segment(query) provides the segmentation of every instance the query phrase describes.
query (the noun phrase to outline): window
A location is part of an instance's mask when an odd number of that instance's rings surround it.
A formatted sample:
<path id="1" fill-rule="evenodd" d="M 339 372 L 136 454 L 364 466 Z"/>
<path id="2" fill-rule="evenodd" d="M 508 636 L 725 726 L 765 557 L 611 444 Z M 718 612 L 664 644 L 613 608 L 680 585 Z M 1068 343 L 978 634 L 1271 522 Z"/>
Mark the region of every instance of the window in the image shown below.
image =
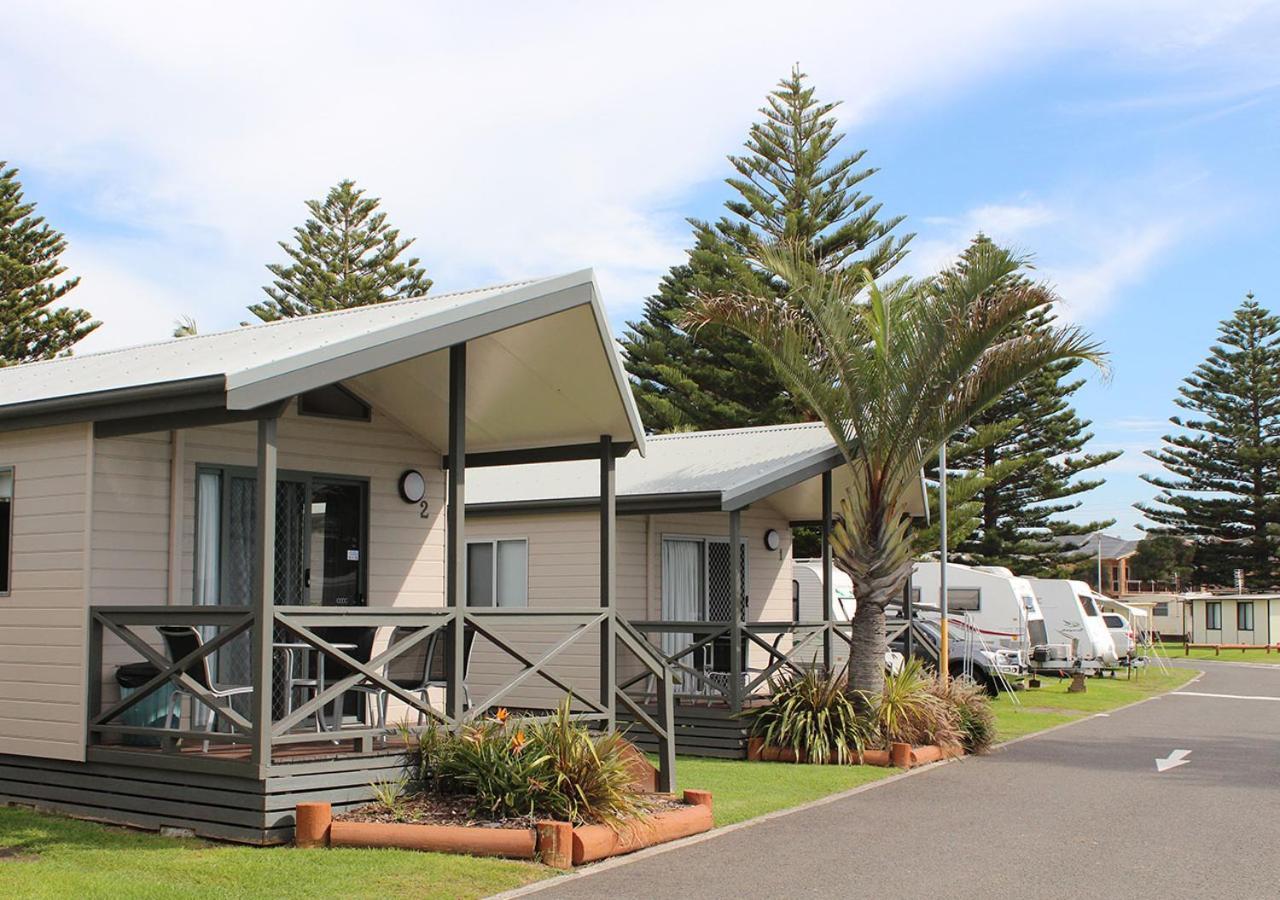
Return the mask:
<path id="1" fill-rule="evenodd" d="M 339 385 L 330 385 L 302 394 L 299 398 L 299 415 L 343 419 L 357 421 L 370 421 L 371 410 L 368 404 L 361 400 L 350 391 Z"/>
<path id="2" fill-rule="evenodd" d="M 1081 604 L 1086 615 L 1093 617 L 1099 616 L 1100 612 L 1093 598 L 1087 595 L 1078 595 Z"/>
<path id="3" fill-rule="evenodd" d="M 1102 618 L 1109 629 L 1120 629 L 1125 628 L 1125 622 L 1121 616 L 1113 614 L 1105 614 Z"/>
<path id="4" fill-rule="evenodd" d="M 1206 602 L 1206 630 L 1219 630 L 1222 628 L 1221 619 L 1221 602 L 1217 601 Z"/>
<path id="5" fill-rule="evenodd" d="M 1237 621 L 1237 629 L 1241 631 L 1254 631 L 1254 603 L 1251 601 L 1238 601 L 1236 605 Z"/>
<path id="6" fill-rule="evenodd" d="M 800 622 L 800 585 L 798 580 L 793 579 L 792 584 L 792 622 Z"/>
<path id="7" fill-rule="evenodd" d="M 947 588 L 948 613 L 959 611 L 978 611 L 981 607 L 981 590 L 977 588 Z M 922 601 L 921 588 L 912 588 L 912 605 L 920 605 Z M 937 604 L 936 592 L 932 590 L 928 604 L 936 608 Z"/>
<path id="8" fill-rule="evenodd" d="M 1154 604 L 1152 612 L 1153 616 L 1167 617 L 1169 614 L 1169 604 L 1166 602 Z"/>
<path id="9" fill-rule="evenodd" d="M 14 482 L 14 473 L 12 468 L 0 468 L 0 594 L 8 594 L 11 589 L 11 546 L 12 524 L 12 505 Z"/>
<path id="10" fill-rule="evenodd" d="M 528 606 L 527 583 L 528 558 L 527 541 L 523 539 L 506 539 L 502 540 L 467 542 L 467 571 L 466 594 L 468 606 L 485 607 L 510 607 L 523 608 Z"/>

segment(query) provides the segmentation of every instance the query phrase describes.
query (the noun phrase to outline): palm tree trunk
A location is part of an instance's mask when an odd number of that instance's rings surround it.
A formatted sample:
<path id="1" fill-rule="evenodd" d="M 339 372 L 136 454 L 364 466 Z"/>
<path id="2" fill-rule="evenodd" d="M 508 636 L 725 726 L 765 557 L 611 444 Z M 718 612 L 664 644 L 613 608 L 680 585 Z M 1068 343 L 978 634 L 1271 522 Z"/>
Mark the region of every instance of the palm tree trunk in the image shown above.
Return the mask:
<path id="1" fill-rule="evenodd" d="M 884 658 L 886 643 L 884 603 L 890 598 L 859 595 L 855 613 L 852 622 L 848 690 L 871 696 L 882 694 L 884 682 Z"/>

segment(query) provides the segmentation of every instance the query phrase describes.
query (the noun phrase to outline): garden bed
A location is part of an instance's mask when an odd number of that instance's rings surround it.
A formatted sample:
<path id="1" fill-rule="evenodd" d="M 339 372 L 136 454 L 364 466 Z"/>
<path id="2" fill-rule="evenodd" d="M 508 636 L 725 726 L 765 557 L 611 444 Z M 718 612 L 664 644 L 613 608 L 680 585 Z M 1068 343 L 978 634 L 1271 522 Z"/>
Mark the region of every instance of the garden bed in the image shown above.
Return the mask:
<path id="1" fill-rule="evenodd" d="M 653 811 L 617 828 L 604 824 L 573 825 L 567 822 L 533 821 L 529 819 L 490 821 L 470 819 L 465 806 L 448 799 L 417 798 L 396 817 L 374 805 L 334 817 L 328 803 L 306 803 L 297 805 L 295 842 L 301 847 L 321 846 L 407 849 L 520 859 L 538 859 L 553 867 L 568 868 L 707 831 L 712 827 L 711 794 L 690 790 L 678 799 L 672 795 L 653 795 Z M 414 817 L 415 821 L 401 821 L 405 816 Z"/>
<path id="2" fill-rule="evenodd" d="M 866 749 L 854 755 L 854 759 L 846 764 L 909 768 L 951 758 L 963 756 L 966 751 L 959 745 L 930 745 L 914 746 L 903 743 L 895 743 L 888 749 Z M 751 737 L 748 742 L 748 761 L 771 761 L 793 763 L 809 763 L 806 753 L 789 748 L 766 745 L 761 737 Z M 832 758 L 827 764 L 838 764 Z"/>

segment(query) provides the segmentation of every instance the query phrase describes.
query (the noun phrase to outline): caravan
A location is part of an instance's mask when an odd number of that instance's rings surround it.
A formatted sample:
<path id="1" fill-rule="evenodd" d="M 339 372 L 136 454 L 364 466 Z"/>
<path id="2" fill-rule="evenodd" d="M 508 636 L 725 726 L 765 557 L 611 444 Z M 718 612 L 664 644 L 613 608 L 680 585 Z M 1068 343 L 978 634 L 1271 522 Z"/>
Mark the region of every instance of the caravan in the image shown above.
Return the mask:
<path id="1" fill-rule="evenodd" d="M 821 558 L 798 558 L 793 561 L 792 602 L 793 622 L 819 622 L 823 620 L 822 592 L 823 588 L 823 566 Z M 832 618 L 840 622 L 851 622 L 857 607 L 851 579 L 845 572 L 833 568 Z M 833 648 L 833 664 L 837 672 L 847 664 L 849 651 L 848 645 L 843 641 L 835 641 Z M 885 655 L 886 672 L 900 672 L 905 658 L 893 649 L 887 649 Z M 812 663 L 818 662 L 815 656 Z"/>
<path id="2" fill-rule="evenodd" d="M 1035 595 L 1027 581 L 1003 569 L 947 564 L 948 621 L 951 637 L 949 643 L 949 668 L 957 673 L 969 664 L 989 681 L 1021 675 L 1032 649 L 1046 643 L 1045 625 Z M 936 632 L 941 566 L 939 562 L 920 562 L 914 566 L 911 582 L 911 600 L 919 618 L 926 624 L 932 623 L 931 632 Z"/>
<path id="3" fill-rule="evenodd" d="M 1094 671 L 1115 666 L 1119 663 L 1116 648 L 1089 586 L 1081 581 L 1059 579 L 1027 578 L 1043 611 L 1049 642 L 1072 644 L 1076 649 L 1083 669 Z"/>

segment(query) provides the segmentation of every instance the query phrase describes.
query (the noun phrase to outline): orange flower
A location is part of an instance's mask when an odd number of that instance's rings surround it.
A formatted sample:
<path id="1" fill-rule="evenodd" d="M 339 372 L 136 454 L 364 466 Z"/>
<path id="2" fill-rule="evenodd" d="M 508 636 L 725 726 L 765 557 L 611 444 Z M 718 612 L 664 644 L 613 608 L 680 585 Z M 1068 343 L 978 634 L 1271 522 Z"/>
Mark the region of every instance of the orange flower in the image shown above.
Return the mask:
<path id="1" fill-rule="evenodd" d="M 500 723 L 505 723 L 510 715 L 506 708 L 499 708 L 495 715 L 495 719 Z"/>
<path id="2" fill-rule="evenodd" d="M 511 749 L 518 754 L 521 752 L 527 741 L 523 731 L 517 731 L 511 741 Z"/>

